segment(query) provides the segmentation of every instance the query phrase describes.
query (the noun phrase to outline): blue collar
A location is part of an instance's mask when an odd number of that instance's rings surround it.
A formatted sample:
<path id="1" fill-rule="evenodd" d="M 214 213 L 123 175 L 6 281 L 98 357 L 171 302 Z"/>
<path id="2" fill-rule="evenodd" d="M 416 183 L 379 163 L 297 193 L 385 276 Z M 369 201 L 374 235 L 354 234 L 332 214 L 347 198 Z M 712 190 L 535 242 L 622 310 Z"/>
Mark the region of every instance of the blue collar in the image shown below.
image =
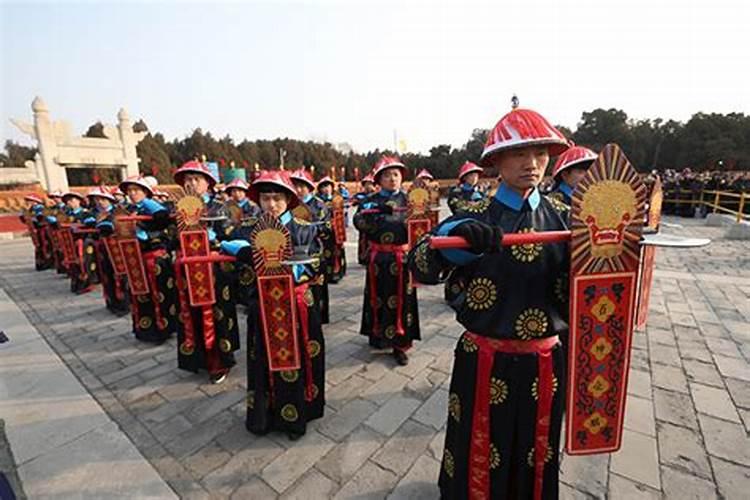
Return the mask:
<path id="1" fill-rule="evenodd" d="M 204 193 L 202 196 L 202 198 L 205 204 L 209 204 L 211 201 L 211 195 L 208 193 Z"/>
<path id="2" fill-rule="evenodd" d="M 78 207 L 78 208 L 70 210 L 71 214 L 76 214 L 80 213 L 83 209 L 82 207 Z"/>
<path id="3" fill-rule="evenodd" d="M 280 221 L 283 225 L 287 225 L 292 219 L 292 215 L 291 211 L 287 210 L 280 217 Z"/>
<path id="4" fill-rule="evenodd" d="M 238 206 L 243 207 L 245 207 L 249 202 L 247 198 L 245 198 L 238 202 Z"/>
<path id="5" fill-rule="evenodd" d="M 385 189 L 386 188 L 381 188 L 378 193 L 380 195 L 386 198 L 390 198 L 391 197 L 398 192 L 396 191 L 398 190 L 393 190 L 393 191 Z"/>
<path id="6" fill-rule="evenodd" d="M 573 192 L 574 191 L 572 187 L 564 181 L 560 181 L 558 185 L 558 190 L 560 191 L 569 197 L 572 198 Z"/>
<path id="7" fill-rule="evenodd" d="M 529 196 L 524 199 L 523 197 L 503 183 L 501 183 L 498 188 L 495 194 L 495 199 L 504 205 L 516 211 L 521 211 L 524 205 L 526 201 L 532 210 L 537 208 L 540 202 L 540 195 L 538 189 L 534 188 Z"/>
<path id="8" fill-rule="evenodd" d="M 461 186 L 460 186 L 463 191 L 474 191 L 476 187 L 467 183 L 462 183 Z"/>
<path id="9" fill-rule="evenodd" d="M 323 194 L 325 193 L 321 193 L 320 192 L 319 197 L 325 201 L 331 201 L 333 196 L 334 195 Z"/>
<path id="10" fill-rule="evenodd" d="M 314 196 L 312 193 L 309 193 L 302 199 L 303 203 L 307 204 L 311 202 L 313 200 Z"/>

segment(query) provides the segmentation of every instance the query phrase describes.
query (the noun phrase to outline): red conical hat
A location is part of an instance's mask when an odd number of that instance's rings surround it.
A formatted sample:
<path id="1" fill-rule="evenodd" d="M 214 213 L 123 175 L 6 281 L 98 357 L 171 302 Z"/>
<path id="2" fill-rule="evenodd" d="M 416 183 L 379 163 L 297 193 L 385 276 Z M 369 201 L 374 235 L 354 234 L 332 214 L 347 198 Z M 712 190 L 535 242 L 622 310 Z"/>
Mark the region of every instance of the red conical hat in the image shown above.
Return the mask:
<path id="1" fill-rule="evenodd" d="M 123 193 L 127 193 L 127 186 L 131 184 L 137 186 L 141 188 L 146 192 L 149 197 L 153 195 L 153 188 L 142 176 L 138 175 L 139 176 L 132 176 L 127 178 L 119 184 L 119 188 Z"/>
<path id="2" fill-rule="evenodd" d="M 76 192 L 72 191 L 68 191 L 63 194 L 62 197 L 63 202 L 66 202 L 68 198 L 73 197 L 75 197 L 79 199 L 83 202 L 85 202 L 85 197 L 82 195 Z"/>
<path id="3" fill-rule="evenodd" d="M 185 163 L 175 171 L 174 176 L 175 181 L 182 186 L 184 181 L 184 175 L 188 173 L 195 173 L 204 175 L 209 181 L 211 187 L 218 183 L 218 179 L 215 178 L 208 166 L 203 163 L 193 160 Z"/>
<path id="4" fill-rule="evenodd" d="M 422 178 L 433 180 L 434 178 L 430 172 L 426 169 L 421 169 L 415 178 L 417 179 Z"/>
<path id="5" fill-rule="evenodd" d="M 260 194 L 260 187 L 263 185 L 273 185 L 281 188 L 290 195 L 288 207 L 290 210 L 299 204 L 299 199 L 295 189 L 291 183 L 289 174 L 285 171 L 271 171 L 265 170 L 260 172 L 259 176 L 254 180 L 248 191 L 248 197 L 257 204 L 259 204 Z"/>
<path id="6" fill-rule="evenodd" d="M 24 200 L 27 201 L 31 201 L 39 204 L 43 204 L 44 203 L 42 199 L 37 195 L 32 193 L 25 196 L 24 195 Z"/>
<path id="7" fill-rule="evenodd" d="M 327 183 L 329 183 L 333 185 L 335 185 L 334 181 L 328 176 L 324 176 L 324 177 L 320 179 L 317 183 L 317 187 L 319 188 L 323 185 Z"/>
<path id="8" fill-rule="evenodd" d="M 116 201 L 114 197 L 106 188 L 102 187 L 94 187 L 87 193 L 87 197 L 92 198 L 100 197 L 107 199 L 112 202 Z"/>
<path id="9" fill-rule="evenodd" d="M 406 177 L 407 171 L 405 165 L 401 162 L 399 158 L 395 156 L 390 156 L 384 155 L 376 164 L 372 171 L 372 175 L 376 183 L 380 174 L 385 170 L 391 168 L 399 168 L 401 171 L 404 178 Z"/>
<path id="10" fill-rule="evenodd" d="M 63 192 L 62 191 L 58 189 L 49 193 L 48 196 L 50 198 L 61 198 L 63 194 Z"/>
<path id="11" fill-rule="evenodd" d="M 225 186 L 224 191 L 228 193 L 232 189 L 241 189 L 247 192 L 250 186 L 247 182 L 240 178 L 235 178 L 229 183 Z"/>
<path id="12" fill-rule="evenodd" d="M 517 108 L 508 113 L 500 119 L 488 136 L 480 161 L 486 166 L 487 160 L 492 154 L 505 150 L 537 145 L 549 145 L 549 155 L 555 156 L 563 153 L 568 147 L 568 141 L 561 133 L 542 116 L 533 110 Z"/>
<path id="13" fill-rule="evenodd" d="M 590 149 L 582 146 L 572 146 L 558 157 L 552 172 L 553 178 L 557 178 L 558 174 L 567 168 L 586 162 L 591 162 L 597 159 L 598 155 Z"/>
<path id="14" fill-rule="evenodd" d="M 461 166 L 458 175 L 458 179 L 460 183 L 465 175 L 474 172 L 482 173 L 483 169 L 477 165 L 471 162 L 467 161 Z"/>
<path id="15" fill-rule="evenodd" d="M 294 171 L 290 175 L 290 180 L 301 182 L 307 185 L 313 191 L 316 187 L 315 183 L 310 173 L 303 168 L 299 169 Z"/>

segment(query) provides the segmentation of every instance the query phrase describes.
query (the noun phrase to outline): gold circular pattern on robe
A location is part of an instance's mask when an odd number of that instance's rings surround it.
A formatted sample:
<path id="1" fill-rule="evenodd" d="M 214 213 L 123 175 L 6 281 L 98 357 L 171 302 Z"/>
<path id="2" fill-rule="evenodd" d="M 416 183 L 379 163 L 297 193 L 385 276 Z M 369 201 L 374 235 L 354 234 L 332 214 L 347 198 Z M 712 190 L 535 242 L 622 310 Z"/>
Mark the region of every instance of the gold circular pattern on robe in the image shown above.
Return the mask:
<path id="1" fill-rule="evenodd" d="M 255 400 L 255 391 L 253 390 L 248 390 L 247 393 L 246 400 L 246 404 L 247 408 L 253 409 L 254 408 Z"/>
<path id="2" fill-rule="evenodd" d="M 89 269 L 91 273 L 92 272 L 96 271 L 97 266 L 95 262 L 93 262 L 89 265 Z"/>
<path id="3" fill-rule="evenodd" d="M 507 399 L 508 393 L 508 388 L 507 384 L 504 380 L 492 377 L 490 387 L 490 403 L 493 405 L 501 404 Z"/>
<path id="4" fill-rule="evenodd" d="M 157 263 L 156 263 L 154 267 L 154 271 L 156 276 L 158 276 L 161 274 L 162 270 L 161 265 Z"/>
<path id="5" fill-rule="evenodd" d="M 148 316 L 144 316 L 140 318 L 139 323 L 139 327 L 141 330 L 145 330 L 150 328 L 153 324 L 153 320 Z"/>
<path id="6" fill-rule="evenodd" d="M 493 306 L 497 299 L 497 286 L 488 278 L 481 277 L 472 279 L 469 283 L 467 288 L 466 301 L 467 306 L 473 310 L 486 310 Z"/>
<path id="7" fill-rule="evenodd" d="M 190 345 L 186 342 L 184 342 L 180 345 L 179 349 L 180 353 L 186 356 L 191 356 L 194 352 L 194 347 Z"/>
<path id="8" fill-rule="evenodd" d="M 224 286 L 221 293 L 224 301 L 229 301 L 231 297 L 230 290 L 228 286 Z"/>
<path id="9" fill-rule="evenodd" d="M 246 286 L 252 284 L 255 279 L 255 274 L 254 270 L 251 266 L 247 265 L 243 266 L 239 276 L 239 281 L 240 285 Z"/>
<path id="10" fill-rule="evenodd" d="M 516 320 L 515 324 L 515 328 L 517 336 L 524 340 L 528 340 L 540 337 L 546 333 L 549 323 L 547 316 L 541 309 L 535 308 L 530 308 L 523 311 Z"/>
<path id="11" fill-rule="evenodd" d="M 393 295 L 388 297 L 387 302 L 387 307 L 390 309 L 396 309 L 398 305 L 398 297 L 395 295 Z"/>
<path id="12" fill-rule="evenodd" d="M 224 316 L 224 314 L 223 310 L 219 307 L 215 305 L 214 305 L 212 309 L 215 321 L 219 322 L 223 320 Z"/>
<path id="13" fill-rule="evenodd" d="M 222 338 L 224 339 L 220 339 L 219 344 L 220 350 L 225 353 L 228 353 L 232 351 L 232 344 L 230 340 L 228 339 Z"/>
<path id="14" fill-rule="evenodd" d="M 171 304 L 169 308 L 169 314 L 173 316 L 175 316 L 177 311 L 176 310 L 176 306 L 175 304 Z"/>
<path id="15" fill-rule="evenodd" d="M 168 321 L 166 319 L 162 318 L 158 320 L 157 321 L 157 328 L 161 330 L 165 330 L 166 329 L 168 325 Z"/>
<path id="16" fill-rule="evenodd" d="M 411 313 L 407 313 L 406 320 L 407 326 L 412 326 L 414 322 L 414 315 Z"/>
<path id="17" fill-rule="evenodd" d="M 140 303 L 148 303 L 149 301 L 149 295 L 147 294 L 138 294 L 140 295 L 136 295 L 137 301 Z"/>
<path id="18" fill-rule="evenodd" d="M 384 232 L 380 237 L 380 243 L 385 244 L 392 244 L 395 238 L 395 236 L 393 232 Z"/>
<path id="19" fill-rule="evenodd" d="M 319 342 L 315 340 L 310 340 L 308 343 L 308 353 L 311 358 L 315 358 L 316 357 L 320 354 L 321 350 L 321 346 Z"/>
<path id="20" fill-rule="evenodd" d="M 533 446 L 527 455 L 527 464 L 530 468 L 535 466 L 535 458 L 534 454 L 535 450 Z M 551 448 L 548 443 L 544 459 L 544 463 L 549 463 L 553 456 L 553 452 Z"/>
<path id="21" fill-rule="evenodd" d="M 477 351 L 478 347 L 474 341 L 468 337 L 464 336 L 461 340 L 461 344 L 464 351 L 468 353 L 472 353 Z"/>
<path id="22" fill-rule="evenodd" d="M 165 300 L 165 296 L 162 292 L 158 292 L 158 301 L 159 303 L 163 303 Z"/>
<path id="23" fill-rule="evenodd" d="M 532 262 L 542 253 L 543 245 L 539 243 L 534 244 L 514 245 L 510 247 L 512 256 L 518 261 L 526 263 Z M 532 228 L 524 228 L 517 231 L 520 233 L 529 233 L 534 232 Z"/>
<path id="24" fill-rule="evenodd" d="M 278 373 L 284 382 L 291 383 L 296 382 L 299 378 L 299 370 L 283 370 Z"/>
<path id="25" fill-rule="evenodd" d="M 311 385 L 312 389 L 312 393 L 311 395 L 313 400 L 317 398 L 320 392 L 318 387 L 315 383 Z"/>
<path id="26" fill-rule="evenodd" d="M 332 256 L 332 251 L 331 253 L 330 249 L 326 249 L 323 254 L 326 259 L 330 259 Z"/>
<path id="27" fill-rule="evenodd" d="M 447 448 L 444 450 L 443 461 L 443 468 L 449 477 L 453 478 L 455 470 L 455 464 L 453 456 L 451 452 Z"/>
<path id="28" fill-rule="evenodd" d="M 449 414 L 456 422 L 460 422 L 461 409 L 461 405 L 459 396 L 455 393 L 450 393 L 449 398 Z"/>
<path id="29" fill-rule="evenodd" d="M 168 289 L 170 289 L 174 288 L 174 278 L 170 276 L 167 280 L 166 285 Z"/>
<path id="30" fill-rule="evenodd" d="M 392 276 L 398 276 L 398 266 L 397 262 L 392 262 L 389 267 L 389 271 Z"/>
<path id="31" fill-rule="evenodd" d="M 538 400 L 538 377 L 536 377 L 532 385 L 531 389 L 531 393 L 534 400 Z M 557 392 L 558 386 L 558 382 L 557 378 L 553 373 L 552 388 L 552 392 L 553 396 Z"/>
<path id="32" fill-rule="evenodd" d="M 314 295 L 312 291 L 313 290 L 308 289 L 304 292 L 303 297 L 303 299 L 305 303 L 308 307 L 310 307 L 314 305 Z"/>
<path id="33" fill-rule="evenodd" d="M 227 323 L 227 329 L 231 331 L 234 327 L 234 319 L 231 317 L 229 317 Z"/>
<path id="34" fill-rule="evenodd" d="M 86 252 L 89 256 L 90 255 L 94 253 L 94 249 L 93 246 L 87 246 L 86 248 Z"/>
<path id="35" fill-rule="evenodd" d="M 297 421 L 299 417 L 298 412 L 296 408 L 293 404 L 286 404 L 281 410 L 280 414 L 283 419 L 288 422 L 293 422 Z"/>
<path id="36" fill-rule="evenodd" d="M 489 464 L 491 469 L 495 469 L 499 467 L 501 461 L 499 452 L 497 448 L 494 443 L 490 443 L 490 449 Z"/>
<path id="37" fill-rule="evenodd" d="M 395 326 L 391 325 L 390 325 L 385 328 L 384 333 L 384 334 L 387 339 L 392 339 L 395 337 L 396 331 Z"/>

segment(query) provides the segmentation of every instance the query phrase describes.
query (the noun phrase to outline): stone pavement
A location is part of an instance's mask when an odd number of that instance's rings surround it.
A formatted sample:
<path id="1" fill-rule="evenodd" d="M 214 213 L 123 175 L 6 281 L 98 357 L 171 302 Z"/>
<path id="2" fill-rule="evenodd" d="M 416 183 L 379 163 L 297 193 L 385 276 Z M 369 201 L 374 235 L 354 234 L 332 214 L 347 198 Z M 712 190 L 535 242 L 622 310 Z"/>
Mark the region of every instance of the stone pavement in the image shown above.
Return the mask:
<path id="1" fill-rule="evenodd" d="M 129 318 L 115 318 L 105 310 L 99 292 L 79 297 L 70 295 L 67 282 L 50 272 L 34 272 L 30 241 L 0 243 L 0 283 L 84 386 L 178 495 L 187 498 L 355 498 L 436 499 L 436 482 L 441 460 L 453 347 L 461 331 L 441 299 L 442 287 L 419 288 L 423 341 L 417 344 L 408 367 L 396 367 L 390 356 L 372 354 L 358 330 L 364 274 L 361 267 L 353 263 L 343 283 L 331 287 L 331 324 L 325 327 L 327 358 L 326 417 L 311 424 L 302 440 L 290 443 L 284 435 L 253 436 L 244 430 L 244 350 L 227 383 L 220 386 L 209 385 L 205 374 L 195 375 L 176 370 L 175 340 L 157 347 L 136 342 L 129 333 Z M 668 218 L 669 222 L 684 224 L 683 229 L 668 229 L 672 233 L 716 238 L 711 247 L 689 250 L 659 249 L 648 331 L 635 333 L 623 449 L 614 455 L 564 458 L 561 468 L 562 498 L 746 498 L 743 489 L 750 485 L 750 266 L 750 243 L 723 240 L 724 229 L 704 227 L 700 221 Z"/>

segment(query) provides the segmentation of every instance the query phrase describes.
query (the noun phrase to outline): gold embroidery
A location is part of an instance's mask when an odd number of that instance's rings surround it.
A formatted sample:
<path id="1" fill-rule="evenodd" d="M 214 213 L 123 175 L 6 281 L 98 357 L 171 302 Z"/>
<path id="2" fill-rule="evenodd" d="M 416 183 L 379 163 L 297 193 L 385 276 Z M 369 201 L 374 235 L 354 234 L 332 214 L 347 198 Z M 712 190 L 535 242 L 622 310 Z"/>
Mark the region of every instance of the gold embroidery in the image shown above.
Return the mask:
<path id="1" fill-rule="evenodd" d="M 541 337 L 547 330 L 549 323 L 546 315 L 541 309 L 535 308 L 530 308 L 523 311 L 516 320 L 515 327 L 516 333 L 521 339 L 528 340 Z"/>
<path id="2" fill-rule="evenodd" d="M 490 387 L 490 403 L 494 405 L 500 404 L 504 402 L 507 398 L 508 394 L 508 388 L 507 384 L 504 380 L 492 377 Z"/>
<path id="3" fill-rule="evenodd" d="M 518 261 L 526 263 L 532 262 L 541 254 L 543 246 L 539 243 L 532 243 L 534 244 L 517 245 L 513 245 L 510 247 L 512 256 Z M 520 233 L 530 233 L 534 232 L 532 228 L 524 228 L 517 231 Z"/>
<path id="4" fill-rule="evenodd" d="M 139 323 L 139 327 L 141 330 L 145 330 L 150 328 L 152 326 L 153 322 L 151 318 L 147 316 L 144 316 L 140 318 Z"/>
<path id="5" fill-rule="evenodd" d="M 398 297 L 394 295 L 387 298 L 387 307 L 390 309 L 396 309 L 398 304 Z"/>
<path id="6" fill-rule="evenodd" d="M 497 296 L 497 289 L 495 284 L 488 278 L 476 278 L 471 280 L 467 288 L 466 304 L 469 308 L 475 310 L 485 310 L 490 308 L 496 302 Z"/>
<path id="7" fill-rule="evenodd" d="M 229 301 L 231 296 L 230 294 L 230 290 L 228 286 L 224 286 L 222 290 L 222 297 L 225 301 Z"/>
<path id="8" fill-rule="evenodd" d="M 279 372 L 280 377 L 286 382 L 291 383 L 296 382 L 299 378 L 299 370 L 283 370 Z"/>
<path id="9" fill-rule="evenodd" d="M 180 353 L 186 356 L 191 356 L 194 352 L 194 347 L 190 345 L 189 345 L 185 342 L 183 342 L 180 346 L 179 351 L 180 349 Z"/>
<path id="10" fill-rule="evenodd" d="M 293 422 L 297 421 L 298 417 L 298 412 L 296 408 L 293 404 L 286 404 L 281 410 L 280 414 L 283 419 L 288 422 Z"/>
<path id="11" fill-rule="evenodd" d="M 472 353 L 477 351 L 478 350 L 478 346 L 469 338 L 465 336 L 461 338 L 461 344 L 464 351 L 468 353 Z"/>
<path id="12" fill-rule="evenodd" d="M 226 353 L 231 352 L 232 349 L 232 345 L 230 340 L 226 339 L 221 339 L 219 343 L 220 349 L 222 352 Z"/>
<path id="13" fill-rule="evenodd" d="M 446 473 L 449 477 L 453 478 L 455 470 L 455 464 L 453 456 L 451 452 L 447 448 L 444 450 L 443 461 L 443 467 Z"/>
<path id="14" fill-rule="evenodd" d="M 384 232 L 380 237 L 380 242 L 383 244 L 390 244 L 394 242 L 395 237 L 394 233 L 390 232 Z"/>
<path id="15" fill-rule="evenodd" d="M 500 454 L 497 448 L 494 443 L 490 443 L 490 449 L 489 464 L 491 469 L 495 469 L 500 466 Z"/>
<path id="16" fill-rule="evenodd" d="M 527 456 L 527 463 L 530 467 L 534 467 L 534 454 L 536 448 L 532 447 Z M 544 463 L 549 463 L 553 456 L 553 452 L 550 446 L 548 444 L 546 451 L 544 459 Z"/>
<path id="17" fill-rule="evenodd" d="M 461 405 L 459 396 L 454 393 L 450 393 L 449 398 L 449 414 L 456 422 L 460 422 L 461 409 Z"/>
<path id="18" fill-rule="evenodd" d="M 533 382 L 531 390 L 532 396 L 534 400 L 538 400 L 538 377 L 536 377 Z M 558 388 L 558 381 L 555 375 L 553 373 L 552 387 L 552 391 L 553 397 L 556 392 Z"/>
<path id="19" fill-rule="evenodd" d="M 316 357 L 320 354 L 321 350 L 321 346 L 319 342 L 314 340 L 310 340 L 308 343 L 308 353 L 311 358 L 315 358 Z"/>

